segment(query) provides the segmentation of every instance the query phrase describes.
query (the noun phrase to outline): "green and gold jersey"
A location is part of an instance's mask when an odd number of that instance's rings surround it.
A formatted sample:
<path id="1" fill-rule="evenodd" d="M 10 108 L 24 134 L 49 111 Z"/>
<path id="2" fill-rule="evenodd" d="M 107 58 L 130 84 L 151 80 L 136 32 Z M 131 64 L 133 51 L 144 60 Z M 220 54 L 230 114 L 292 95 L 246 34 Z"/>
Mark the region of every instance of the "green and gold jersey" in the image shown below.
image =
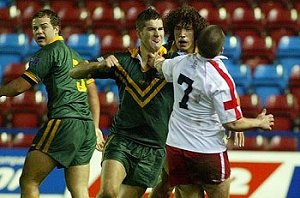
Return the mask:
<path id="1" fill-rule="evenodd" d="M 115 116 L 112 126 L 111 131 L 112 134 L 117 134 L 124 137 L 145 145 L 153 147 L 165 147 L 165 144 L 168 131 L 168 121 L 172 110 L 173 102 L 173 87 L 171 83 L 167 83 L 164 79 L 158 76 L 156 69 L 151 69 L 147 71 L 142 71 L 140 61 L 138 58 L 138 48 L 124 53 L 118 53 L 114 54 L 121 65 L 110 68 L 99 70 L 91 77 L 96 78 L 110 78 L 115 79 L 119 90 L 120 103 L 119 110 Z"/>
<path id="2" fill-rule="evenodd" d="M 49 44 L 41 48 L 30 60 L 28 68 L 23 75 L 24 78 L 33 85 L 41 82 L 45 84 L 48 97 L 48 101 L 47 105 L 48 109 L 48 119 L 63 118 L 67 118 L 92 119 L 87 100 L 87 89 L 85 80 L 76 80 L 71 78 L 69 74 L 70 69 L 82 60 L 78 53 L 66 46 L 61 36 L 58 36 Z"/>

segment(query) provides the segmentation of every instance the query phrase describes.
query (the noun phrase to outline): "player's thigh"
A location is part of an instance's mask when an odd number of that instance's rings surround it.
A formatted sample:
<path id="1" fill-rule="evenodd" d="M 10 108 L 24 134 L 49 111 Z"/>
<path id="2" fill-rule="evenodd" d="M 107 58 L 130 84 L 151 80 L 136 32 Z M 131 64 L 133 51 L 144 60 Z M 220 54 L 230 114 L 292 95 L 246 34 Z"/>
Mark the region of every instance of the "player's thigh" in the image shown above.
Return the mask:
<path id="1" fill-rule="evenodd" d="M 101 177 L 101 191 L 108 191 L 110 190 L 114 191 L 118 191 L 123 181 L 126 176 L 126 172 L 125 168 L 122 163 L 116 160 L 110 159 L 112 160 L 109 159 L 105 160 L 104 160 L 102 164 Z"/>
<path id="2" fill-rule="evenodd" d="M 51 157 L 44 153 L 38 150 L 34 150 L 29 152 L 26 158 L 23 168 L 22 174 L 20 180 L 21 178 L 21 184 L 34 182 L 40 184 L 56 166 L 56 163 Z"/>
<path id="3" fill-rule="evenodd" d="M 89 174 L 90 169 L 90 165 L 88 164 L 84 165 L 74 166 L 72 166 L 66 169 L 65 170 L 65 177 L 67 185 L 69 190 L 84 189 L 86 189 L 88 186 Z"/>
<path id="4" fill-rule="evenodd" d="M 175 197 L 178 198 L 204 198 L 204 192 L 203 188 L 199 185 L 179 185 L 175 187 Z"/>
<path id="5" fill-rule="evenodd" d="M 231 181 L 230 178 L 229 178 L 224 181 L 218 184 L 207 184 L 203 185 L 204 189 L 210 198 L 229 198 L 230 184 Z"/>
<path id="6" fill-rule="evenodd" d="M 146 188 L 138 186 L 134 186 L 122 184 L 119 192 L 119 196 L 117 197 L 122 198 L 141 198 L 145 192 L 146 190 Z"/>

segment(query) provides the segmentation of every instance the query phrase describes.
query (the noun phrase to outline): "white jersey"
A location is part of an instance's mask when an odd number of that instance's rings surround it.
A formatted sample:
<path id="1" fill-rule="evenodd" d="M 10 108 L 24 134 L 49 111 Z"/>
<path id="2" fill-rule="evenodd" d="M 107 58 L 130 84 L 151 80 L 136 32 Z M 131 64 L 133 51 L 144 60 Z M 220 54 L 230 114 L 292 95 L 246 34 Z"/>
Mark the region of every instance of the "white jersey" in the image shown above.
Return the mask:
<path id="1" fill-rule="evenodd" d="M 233 80 L 226 68 L 221 60 L 222 56 L 218 56 L 213 59 L 206 59 L 195 53 L 196 54 L 178 56 L 172 59 L 166 59 L 163 64 L 162 69 L 165 79 L 169 82 L 173 82 L 174 90 L 174 102 L 173 111 L 170 118 L 169 125 L 169 132 L 167 140 L 167 145 L 185 150 L 202 153 L 218 153 L 226 150 L 226 145 L 224 141 L 225 129 L 222 124 L 231 122 L 241 118 L 242 114 L 241 109 L 237 102 L 237 94 Z"/>

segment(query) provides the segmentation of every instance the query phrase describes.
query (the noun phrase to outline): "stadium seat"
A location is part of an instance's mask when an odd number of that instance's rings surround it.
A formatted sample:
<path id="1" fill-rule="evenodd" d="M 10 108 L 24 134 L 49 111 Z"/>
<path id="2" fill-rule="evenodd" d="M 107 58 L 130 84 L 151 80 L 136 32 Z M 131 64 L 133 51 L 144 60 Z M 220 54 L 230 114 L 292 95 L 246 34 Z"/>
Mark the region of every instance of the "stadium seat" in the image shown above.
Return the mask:
<path id="1" fill-rule="evenodd" d="M 29 90 L 12 98 L 11 99 L 11 112 L 35 112 L 41 119 L 44 114 L 45 114 L 46 110 L 46 100 L 45 98 L 40 91 L 36 91 L 32 89 Z"/>
<path id="2" fill-rule="evenodd" d="M 242 51 L 241 58 L 242 62 L 251 66 L 251 68 L 255 68 L 257 64 L 268 64 L 273 63 L 273 62 L 275 58 L 275 46 L 273 41 L 271 37 L 255 36 L 251 35 L 253 36 L 248 36 L 243 40 L 242 45 Z"/>
<path id="3" fill-rule="evenodd" d="M 133 28 L 135 28 L 135 22 L 137 18 L 138 14 L 146 8 L 146 6 L 142 1 L 130 0 L 121 0 L 123 1 L 119 1 L 119 5 L 124 15 L 123 20 L 124 18 L 124 28 L 128 29 Z"/>
<path id="4" fill-rule="evenodd" d="M 44 6 L 44 4 L 40 2 L 42 1 L 36 0 L 29 1 L 17 0 L 16 3 L 17 8 L 20 10 L 21 20 L 23 30 L 25 28 L 30 28 L 31 30 L 31 24 L 33 15 L 43 8 Z"/>
<path id="5" fill-rule="evenodd" d="M 223 55 L 227 57 L 228 57 L 229 61 L 230 61 L 237 64 L 240 62 L 241 50 L 241 46 L 240 39 L 238 37 L 232 36 L 227 36 L 225 37 L 224 48 Z"/>
<path id="6" fill-rule="evenodd" d="M 6 126 L 5 117 L 4 115 L 0 114 L 0 128 L 2 128 Z"/>
<path id="7" fill-rule="evenodd" d="M 152 5 L 156 8 L 156 9 L 162 16 L 166 16 L 171 10 L 174 10 L 180 7 L 181 5 L 178 1 L 168 0 L 161 0 L 159 1 L 153 1 Z"/>
<path id="8" fill-rule="evenodd" d="M 189 0 L 188 3 L 189 6 L 193 7 L 199 11 L 202 9 L 211 10 L 211 9 L 215 9 L 217 8 L 214 2 L 212 1 L 207 0 L 207 1 L 190 0 Z"/>
<path id="9" fill-rule="evenodd" d="M 289 89 L 292 94 L 297 98 L 298 102 L 299 105 L 300 103 L 300 65 L 296 65 L 292 68 L 291 73 L 289 77 Z"/>
<path id="10" fill-rule="evenodd" d="M 254 71 L 253 78 L 251 85 L 253 92 L 257 94 L 260 97 L 263 107 L 266 103 L 267 98 L 271 95 L 279 95 L 283 94 L 286 90 L 288 86 L 288 78 L 285 71 L 284 70 L 282 65 L 267 64 L 263 64 L 257 66 Z"/>
<path id="11" fill-rule="evenodd" d="M 64 26 L 61 30 L 61 34 L 65 40 L 66 42 L 69 39 L 70 35 L 75 34 L 85 34 L 87 31 L 81 27 L 77 26 L 69 25 Z"/>
<path id="12" fill-rule="evenodd" d="M 224 0 L 226 1 L 221 1 L 221 6 L 225 8 L 227 13 L 229 13 L 232 17 L 232 14 L 236 9 L 241 8 L 251 8 L 251 10 L 254 6 L 254 2 L 253 4 L 252 0 L 243 1 L 237 0 Z"/>
<path id="13" fill-rule="evenodd" d="M 136 48 L 139 44 L 139 39 L 135 28 L 134 28 L 127 30 L 127 35 L 129 36 L 130 40 L 130 46 L 128 47 L 132 48 Z"/>
<path id="14" fill-rule="evenodd" d="M 205 8 L 203 8 L 199 10 L 200 15 L 203 17 L 211 24 L 219 25 L 223 30 L 226 34 L 228 31 L 229 26 L 228 21 L 228 17 L 225 9 L 223 8 L 217 9 L 219 8 L 213 8 L 209 9 Z"/>
<path id="15" fill-rule="evenodd" d="M 107 1 L 86 1 L 86 7 L 90 14 L 90 26 L 92 29 L 109 27 L 120 28 L 121 26 L 121 10 L 114 7 Z"/>
<path id="16" fill-rule="evenodd" d="M 7 33 L 14 33 L 16 31 L 15 27 L 9 27 L 1 26 L 0 29 L 0 34 Z"/>
<path id="17" fill-rule="evenodd" d="M 9 114 L 11 107 L 11 102 L 10 97 L 6 97 L 2 96 L 4 97 L 0 97 L 0 104 L 1 114 L 5 116 L 7 116 Z"/>
<path id="18" fill-rule="evenodd" d="M 76 7 L 72 9 L 62 8 L 57 12 L 59 17 L 61 18 L 61 27 L 63 28 L 67 26 L 69 26 L 81 28 L 84 30 L 85 29 L 88 27 L 88 17 L 89 15 L 86 9 L 82 8 L 78 8 Z"/>
<path id="19" fill-rule="evenodd" d="M 98 91 L 98 96 L 100 103 L 100 109 L 101 113 L 100 120 L 99 126 L 100 124 L 100 128 L 107 128 L 111 127 L 112 120 L 118 109 L 118 104 L 116 101 L 115 95 L 111 92 L 106 92 L 100 91 L 99 93 Z"/>
<path id="20" fill-rule="evenodd" d="M 252 76 L 251 71 L 248 65 L 243 64 L 241 65 L 237 64 L 233 64 L 227 63 L 229 64 L 225 64 L 230 74 L 234 80 L 237 90 L 237 91 L 239 95 L 243 95 L 247 94 L 251 84 Z"/>
<path id="21" fill-rule="evenodd" d="M 84 58 L 88 60 L 91 60 L 99 56 L 101 49 L 100 41 L 98 36 L 94 34 L 71 34 L 67 42 L 67 45 L 74 49 L 76 51 Z"/>
<path id="22" fill-rule="evenodd" d="M 37 112 L 33 111 L 13 111 L 12 114 L 10 122 L 11 122 L 11 126 L 14 128 L 35 128 L 39 127 L 40 119 L 40 117 Z"/>
<path id="23" fill-rule="evenodd" d="M 28 50 L 26 55 L 24 59 L 24 61 L 29 61 L 30 59 L 34 54 L 35 53 L 42 48 L 36 43 L 37 42 L 33 39 L 31 39 L 29 46 L 29 50 Z"/>
<path id="24" fill-rule="evenodd" d="M 47 2 L 49 2 L 49 4 L 50 8 L 56 12 L 57 12 L 57 13 L 63 9 L 64 10 L 70 10 L 75 9 L 79 7 L 78 4 L 79 1 L 60 0 L 52 0 Z"/>
<path id="25" fill-rule="evenodd" d="M 289 9 L 281 7 L 277 7 L 269 10 L 266 14 L 266 23 L 265 27 L 267 30 L 268 31 L 272 31 L 276 30 L 285 29 L 295 32 L 296 32 L 299 30 L 298 25 L 298 14 L 296 10 L 297 9 Z"/>
<path id="26" fill-rule="evenodd" d="M 245 137 L 245 140 L 244 147 L 240 148 L 236 148 L 236 149 L 243 150 L 249 150 L 260 151 L 264 149 L 264 138 L 260 136 L 255 136 L 257 137 Z"/>
<path id="27" fill-rule="evenodd" d="M 3 84 L 6 84 L 12 80 L 17 78 L 21 76 L 24 72 L 26 68 L 26 63 L 12 63 L 8 65 L 5 68 L 3 75 Z"/>
<path id="28" fill-rule="evenodd" d="M 298 149 L 298 138 L 294 137 L 285 137 L 275 136 L 270 140 L 269 149 L 267 150 L 274 151 L 297 151 Z"/>
<path id="29" fill-rule="evenodd" d="M 29 40 L 28 36 L 22 33 L 9 33 L 5 34 L 0 34 L 0 56 L 8 57 L 7 58 L 7 60 L 6 64 L 5 64 L 5 60 L 3 60 L 4 62 L 0 63 L 1 65 L 6 65 L 12 62 L 8 62 L 11 57 L 12 61 L 14 59 L 18 62 L 22 61 L 22 60 L 25 56 L 28 50 L 29 46 Z"/>
<path id="30" fill-rule="evenodd" d="M 12 147 L 12 135 L 8 133 L 4 132 L 0 132 L 0 148 L 7 148 Z"/>
<path id="31" fill-rule="evenodd" d="M 25 134 L 21 132 L 17 134 L 16 134 L 12 141 L 12 147 L 17 148 L 28 148 L 30 147 L 35 136 L 36 135 L 29 134 Z"/>
<path id="32" fill-rule="evenodd" d="M 285 36 L 280 39 L 277 49 L 277 58 L 279 62 L 283 62 L 282 59 L 285 58 L 295 58 L 299 59 L 300 57 L 300 36 Z"/>
<path id="33" fill-rule="evenodd" d="M 102 29 L 97 29 L 93 32 L 99 37 L 101 45 L 101 54 L 105 54 L 114 52 L 118 51 L 122 51 L 126 49 L 126 48 L 130 46 L 130 38 L 127 34 L 127 40 L 121 32 L 114 28 L 100 28 Z"/>
<path id="34" fill-rule="evenodd" d="M 17 29 L 20 28 L 20 16 L 18 10 L 17 11 L 16 6 L 11 6 L 8 8 L 0 8 L 0 27 L 7 27 L 14 28 L 16 32 Z"/>
<path id="35" fill-rule="evenodd" d="M 262 108 L 260 98 L 255 94 L 249 94 L 245 95 L 241 95 L 239 96 L 240 98 L 241 107 L 243 114 L 243 116 L 248 117 L 253 117 L 251 118 L 257 117 L 257 115 L 261 112 Z"/>
<path id="36" fill-rule="evenodd" d="M 266 17 L 267 15 L 268 14 L 270 10 L 278 8 L 280 9 L 281 8 L 285 8 L 285 9 L 287 8 L 287 4 L 285 3 L 288 1 L 282 0 L 256 0 L 257 6 L 257 8 L 258 6 Z"/>
<path id="37" fill-rule="evenodd" d="M 238 7 L 231 12 L 230 21 L 230 26 L 229 28 L 231 32 L 235 32 L 237 30 L 250 30 L 255 31 L 259 34 L 260 33 L 264 30 L 264 25 L 262 15 L 259 9 L 254 9 L 250 7 Z"/>
<path id="38" fill-rule="evenodd" d="M 272 130 L 291 131 L 293 128 L 293 121 L 296 117 L 299 111 L 299 106 L 298 102 L 296 98 L 293 94 L 287 94 L 283 95 L 272 95 L 268 97 L 266 103 L 266 107 L 269 113 L 273 114 L 275 118 L 275 124 Z"/>
<path id="39" fill-rule="evenodd" d="M 243 43 L 246 37 L 250 36 L 254 37 L 258 37 L 262 35 L 264 33 L 262 32 L 258 32 L 257 30 L 253 29 L 236 29 L 232 31 L 231 34 L 239 38 L 240 38 L 240 42 Z"/>
<path id="40" fill-rule="evenodd" d="M 281 29 L 271 30 L 268 31 L 268 35 L 272 37 L 272 38 L 275 43 L 276 47 L 278 46 L 279 42 L 280 41 L 282 37 L 287 36 L 296 36 L 296 32 L 293 31 L 288 29 L 283 28 L 279 28 Z"/>
<path id="41" fill-rule="evenodd" d="M 1 0 L 0 3 L 0 8 L 9 8 L 7 7 L 11 6 L 12 2 L 12 0 Z"/>

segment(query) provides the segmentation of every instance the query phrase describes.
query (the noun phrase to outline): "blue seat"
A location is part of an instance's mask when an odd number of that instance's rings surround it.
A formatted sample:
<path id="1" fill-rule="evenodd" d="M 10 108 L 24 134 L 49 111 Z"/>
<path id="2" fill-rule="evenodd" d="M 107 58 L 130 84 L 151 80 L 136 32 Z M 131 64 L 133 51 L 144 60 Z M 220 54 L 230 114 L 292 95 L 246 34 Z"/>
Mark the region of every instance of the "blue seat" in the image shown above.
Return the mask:
<path id="1" fill-rule="evenodd" d="M 22 33 L 3 33 L 5 34 L 0 34 L 0 50 L 1 62 L 0 64 L 5 65 L 6 65 L 13 62 L 21 62 L 24 58 L 29 48 L 29 39 L 27 35 Z"/>
<path id="2" fill-rule="evenodd" d="M 252 91 L 260 97 L 263 107 L 266 103 L 267 98 L 271 95 L 279 95 L 283 94 L 286 90 L 288 86 L 288 79 L 287 72 L 286 72 L 281 64 L 276 65 L 272 64 L 262 64 L 257 66 L 255 70 L 253 75 L 253 79 L 251 85 Z"/>
<path id="3" fill-rule="evenodd" d="M 28 51 L 26 55 L 26 59 L 27 59 L 29 60 L 31 56 L 37 52 L 41 47 L 38 45 L 34 39 L 33 38 L 30 42 L 30 46 Z"/>
<path id="4" fill-rule="evenodd" d="M 12 4 L 12 0 L 0 0 L 0 8 L 7 8 Z"/>
<path id="5" fill-rule="evenodd" d="M 17 54 L 23 56 L 26 54 L 29 47 L 29 38 L 26 34 L 22 33 L 3 33 L 5 34 L 0 34 L 0 53 L 3 54 Z"/>
<path id="6" fill-rule="evenodd" d="M 238 63 L 240 61 L 241 53 L 241 42 L 239 38 L 235 36 L 227 36 L 225 37 L 224 48 L 223 55 L 229 58 L 229 61 L 232 61 L 234 63 Z"/>
<path id="7" fill-rule="evenodd" d="M 3 67 L 0 63 L 0 84 L 2 84 L 3 77 L 4 67 L 4 65 Z"/>
<path id="8" fill-rule="evenodd" d="M 240 64 L 242 65 L 237 64 L 233 64 L 227 63 L 226 66 L 228 70 L 228 71 L 234 80 L 238 94 L 240 95 L 244 95 L 247 94 L 251 84 L 252 78 L 251 70 L 249 66 L 245 64 Z"/>
<path id="9" fill-rule="evenodd" d="M 72 47 L 75 51 L 76 51 L 84 58 L 88 60 L 90 60 L 94 59 L 98 57 L 100 53 L 100 46 L 99 37 L 94 34 L 71 34 L 67 42 L 68 46 Z"/>
<path id="10" fill-rule="evenodd" d="M 98 91 L 103 92 L 111 91 L 111 87 L 115 85 L 115 83 L 116 85 L 115 80 L 111 79 L 95 79 L 95 82 L 97 86 Z"/>
<path id="11" fill-rule="evenodd" d="M 277 49 L 277 58 L 281 63 L 280 59 L 287 58 L 298 58 L 300 61 L 300 36 L 283 36 L 280 40 Z"/>
<path id="12" fill-rule="evenodd" d="M 24 58 L 18 55 L 12 54 L 2 54 L 0 51 L 0 65 L 2 65 L 3 69 L 4 72 L 5 67 L 10 64 L 13 63 L 20 63 L 24 61 L 22 61 L 23 59 Z"/>
<path id="13" fill-rule="evenodd" d="M 300 63 L 300 57 L 285 57 L 283 58 L 277 59 L 278 64 L 282 64 L 285 71 L 286 71 L 288 76 L 290 76 L 290 75 L 292 71 L 292 67 L 296 65 L 299 65 Z"/>

